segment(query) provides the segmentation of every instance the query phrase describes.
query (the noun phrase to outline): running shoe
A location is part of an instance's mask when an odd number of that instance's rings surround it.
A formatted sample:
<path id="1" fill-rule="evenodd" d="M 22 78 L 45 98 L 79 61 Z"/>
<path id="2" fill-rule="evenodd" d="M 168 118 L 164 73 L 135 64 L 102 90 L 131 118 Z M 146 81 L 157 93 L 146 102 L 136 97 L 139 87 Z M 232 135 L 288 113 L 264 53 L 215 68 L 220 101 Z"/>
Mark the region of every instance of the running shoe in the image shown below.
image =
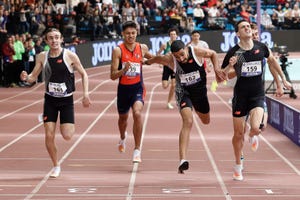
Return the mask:
<path id="1" fill-rule="evenodd" d="M 140 163 L 141 161 L 141 153 L 139 149 L 135 149 L 133 153 L 133 163 Z"/>
<path id="2" fill-rule="evenodd" d="M 243 180 L 242 170 L 242 166 L 240 165 L 235 165 L 234 167 L 233 178 L 234 180 L 241 181 Z"/>
<path id="3" fill-rule="evenodd" d="M 171 103 L 167 103 L 167 108 L 170 109 L 174 109 L 174 107 Z"/>
<path id="4" fill-rule="evenodd" d="M 255 151 L 253 152 L 257 151 L 259 145 L 259 141 L 258 136 L 254 135 L 253 137 L 249 137 L 249 143 L 250 141 L 252 151 Z"/>
<path id="5" fill-rule="evenodd" d="M 120 153 L 124 153 L 126 149 L 126 144 L 127 132 L 125 132 L 125 138 L 122 140 L 121 138 L 118 144 L 118 149 Z"/>
<path id="6" fill-rule="evenodd" d="M 57 178 L 60 174 L 61 170 L 60 166 L 57 166 L 53 168 L 51 173 L 50 176 L 52 178 Z"/>
<path id="7" fill-rule="evenodd" d="M 178 168 L 178 173 L 180 174 L 184 174 L 184 171 L 189 169 L 189 162 L 185 160 L 181 160 L 180 164 Z"/>

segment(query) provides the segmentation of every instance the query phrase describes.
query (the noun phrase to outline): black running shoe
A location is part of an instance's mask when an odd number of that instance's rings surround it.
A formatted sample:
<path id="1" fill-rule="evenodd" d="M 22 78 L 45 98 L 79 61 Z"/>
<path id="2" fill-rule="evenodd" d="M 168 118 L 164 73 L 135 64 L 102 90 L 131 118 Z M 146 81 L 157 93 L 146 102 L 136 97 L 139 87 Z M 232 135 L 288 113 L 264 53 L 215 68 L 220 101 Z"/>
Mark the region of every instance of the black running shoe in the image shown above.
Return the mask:
<path id="1" fill-rule="evenodd" d="M 184 162 L 180 165 L 178 169 L 178 173 L 183 174 L 184 174 L 184 170 L 188 170 L 189 168 L 189 163 L 190 162 L 186 161 Z"/>

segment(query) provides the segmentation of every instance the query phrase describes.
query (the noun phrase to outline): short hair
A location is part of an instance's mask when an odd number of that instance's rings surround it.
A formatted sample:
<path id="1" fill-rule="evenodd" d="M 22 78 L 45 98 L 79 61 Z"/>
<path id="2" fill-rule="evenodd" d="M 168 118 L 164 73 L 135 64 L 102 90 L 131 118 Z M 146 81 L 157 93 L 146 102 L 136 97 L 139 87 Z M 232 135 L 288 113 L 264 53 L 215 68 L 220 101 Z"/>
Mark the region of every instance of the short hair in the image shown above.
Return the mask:
<path id="1" fill-rule="evenodd" d="M 172 42 L 171 47 L 171 51 L 172 53 L 177 52 L 180 50 L 185 48 L 185 44 L 180 40 L 176 40 Z"/>
<path id="2" fill-rule="evenodd" d="M 128 28 L 133 28 L 137 29 L 137 24 L 133 21 L 127 21 L 122 24 L 122 29 L 123 31 L 127 29 Z"/>
<path id="3" fill-rule="evenodd" d="M 50 32 L 55 32 L 53 31 L 57 32 L 61 32 L 56 28 L 49 28 L 45 30 L 44 34 L 46 35 Z"/>
<path id="4" fill-rule="evenodd" d="M 59 32 L 61 36 L 59 37 L 62 37 L 62 35 L 60 31 L 56 28 L 49 28 L 45 30 L 44 35 L 45 39 L 47 39 L 47 34 L 51 32 Z"/>
<path id="5" fill-rule="evenodd" d="M 250 25 L 252 30 L 253 28 L 254 30 L 258 29 L 258 25 L 254 22 L 253 21 Z"/>
<path id="6" fill-rule="evenodd" d="M 168 34 L 169 36 L 171 32 L 175 31 L 178 36 L 179 30 L 175 27 L 173 27 L 168 30 Z"/>
<path id="7" fill-rule="evenodd" d="M 239 30 L 239 24 L 243 22 L 245 22 L 249 23 L 247 20 L 243 19 L 239 21 L 238 21 L 235 26 L 235 32 L 238 32 Z"/>
<path id="8" fill-rule="evenodd" d="M 199 33 L 197 34 L 201 35 L 199 30 L 194 30 L 191 32 L 191 36 L 192 35 L 196 33 Z"/>

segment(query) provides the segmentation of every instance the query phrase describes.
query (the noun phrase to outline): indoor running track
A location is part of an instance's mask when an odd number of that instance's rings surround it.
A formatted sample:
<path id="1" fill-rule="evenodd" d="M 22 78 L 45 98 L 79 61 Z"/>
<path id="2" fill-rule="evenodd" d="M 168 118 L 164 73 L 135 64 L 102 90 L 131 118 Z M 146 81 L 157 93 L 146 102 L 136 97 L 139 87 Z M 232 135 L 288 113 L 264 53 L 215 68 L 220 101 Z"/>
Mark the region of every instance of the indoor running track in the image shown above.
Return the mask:
<path id="1" fill-rule="evenodd" d="M 250 151 L 250 145 L 246 143 L 244 151 L 245 159 L 244 181 L 232 181 L 233 153 L 231 142 L 232 130 L 231 110 L 228 100 L 231 96 L 233 90 L 221 84 L 216 92 L 208 92 L 211 108 L 211 122 L 208 126 L 201 124 L 198 118 L 194 116 L 194 122 L 190 138 L 188 157 L 190 168 L 185 174 L 177 174 L 177 168 L 179 163 L 178 154 L 178 136 L 181 126 L 181 119 L 177 109 L 171 110 L 166 109 L 167 90 L 163 90 L 161 86 L 161 68 L 156 65 L 144 66 L 144 77 L 147 93 L 143 113 L 144 125 L 142 141 L 142 164 L 132 164 L 133 141 L 132 130 L 132 117 L 129 118 L 127 148 L 125 153 L 120 154 L 117 149 L 117 145 L 119 138 L 117 123 L 118 117 L 116 107 L 116 92 L 117 82 L 109 79 L 110 70 L 109 66 L 105 66 L 87 69 L 90 85 L 90 96 L 92 103 L 91 108 L 83 108 L 81 104 L 82 88 L 78 73 L 76 77 L 76 84 L 77 90 L 74 95 L 75 104 L 76 132 L 71 141 L 65 142 L 57 130 L 56 140 L 58 148 L 58 153 L 62 169 L 61 177 L 54 179 L 48 178 L 52 166 L 44 144 L 44 134 L 43 125 L 37 119 L 42 110 L 44 84 L 39 83 L 30 88 L 0 88 L 0 199 L 47 199 L 54 200 L 75 199 L 140 200 L 177 200 L 182 199 L 205 200 L 255 200 L 259 199 L 268 200 L 289 200 L 300 199 L 300 148 L 270 126 L 260 138 L 260 147 L 256 153 Z M 208 86 L 213 79 L 213 73 L 208 73 Z"/>

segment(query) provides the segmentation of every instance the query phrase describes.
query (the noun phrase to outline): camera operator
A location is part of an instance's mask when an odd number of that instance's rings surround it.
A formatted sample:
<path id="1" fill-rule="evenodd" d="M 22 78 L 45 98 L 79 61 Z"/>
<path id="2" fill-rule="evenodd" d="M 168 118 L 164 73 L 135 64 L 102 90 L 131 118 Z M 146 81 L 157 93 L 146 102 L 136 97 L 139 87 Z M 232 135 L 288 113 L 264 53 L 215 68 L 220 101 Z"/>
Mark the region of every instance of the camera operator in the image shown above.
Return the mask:
<path id="1" fill-rule="evenodd" d="M 290 55 L 286 52 L 282 53 L 279 52 L 279 59 L 281 68 L 285 76 L 287 81 L 291 83 L 291 81 L 287 70 L 287 66 L 288 66 L 293 63 L 289 62 L 288 63 L 288 59 L 287 56 Z M 290 96 L 290 98 L 296 99 L 297 97 L 293 88 L 292 86 L 289 96 Z"/>

